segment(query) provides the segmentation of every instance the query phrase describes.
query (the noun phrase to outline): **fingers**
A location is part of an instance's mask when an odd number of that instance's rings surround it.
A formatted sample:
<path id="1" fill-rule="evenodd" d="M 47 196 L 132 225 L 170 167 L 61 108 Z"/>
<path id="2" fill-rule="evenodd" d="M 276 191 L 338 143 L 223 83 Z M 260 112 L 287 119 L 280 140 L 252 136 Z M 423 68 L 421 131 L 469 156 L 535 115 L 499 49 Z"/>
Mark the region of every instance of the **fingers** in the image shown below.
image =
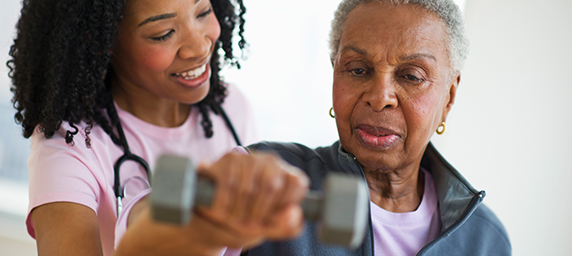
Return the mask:
<path id="1" fill-rule="evenodd" d="M 258 194 L 255 198 L 253 198 L 252 206 L 246 216 L 250 219 L 264 222 L 266 216 L 277 210 L 282 206 L 280 198 L 285 192 L 286 182 L 286 176 L 287 176 L 282 167 L 283 165 L 280 160 L 270 156 L 267 156 L 266 162 L 262 169 L 257 185 L 259 189 Z"/>
<path id="2" fill-rule="evenodd" d="M 198 209 L 205 218 L 215 222 L 245 236 L 253 237 L 257 235 L 275 239 L 280 238 L 289 238 L 298 233 L 303 225 L 303 216 L 299 203 L 307 192 L 309 182 L 307 176 L 300 170 L 286 163 L 274 155 L 262 154 L 244 155 L 230 152 L 212 165 L 199 165 L 200 172 L 212 177 L 217 187 L 212 207 Z"/>
<path id="3" fill-rule="evenodd" d="M 264 232 L 267 239 L 272 240 L 280 240 L 293 238 L 300 235 L 303 230 L 304 226 L 304 221 L 302 208 L 297 204 L 290 204 L 272 216 L 271 220 L 269 221 L 269 225 L 265 226 Z"/>
<path id="4" fill-rule="evenodd" d="M 278 205 L 286 205 L 294 203 L 300 203 L 308 192 L 310 182 L 308 177 L 302 170 L 290 165 L 286 165 L 282 168 L 288 173 L 285 176 L 286 185 L 282 194 L 281 200 Z"/>
<path id="5" fill-rule="evenodd" d="M 229 216 L 228 210 L 229 206 L 232 202 L 231 198 L 238 179 L 239 172 L 236 170 L 235 165 L 226 166 L 227 172 L 222 174 L 217 167 L 212 165 L 202 164 L 197 167 L 199 175 L 205 175 L 213 179 L 216 185 L 215 193 L 211 207 L 198 207 L 198 210 L 203 212 L 205 217 L 217 222 L 221 222 Z M 198 190 L 196 193 L 200 193 Z"/>
<path id="6" fill-rule="evenodd" d="M 231 221 L 248 222 L 250 217 L 247 213 L 252 201 L 256 200 L 258 194 L 260 194 L 257 183 L 261 182 L 259 178 L 261 172 L 264 172 L 259 168 L 265 168 L 256 166 L 256 163 L 249 161 L 241 161 L 231 165 L 241 168 L 239 171 L 239 177 L 233 187 L 235 192 L 229 196 L 233 196 L 233 199 L 230 203 L 228 209 L 230 213 L 229 218 Z"/>

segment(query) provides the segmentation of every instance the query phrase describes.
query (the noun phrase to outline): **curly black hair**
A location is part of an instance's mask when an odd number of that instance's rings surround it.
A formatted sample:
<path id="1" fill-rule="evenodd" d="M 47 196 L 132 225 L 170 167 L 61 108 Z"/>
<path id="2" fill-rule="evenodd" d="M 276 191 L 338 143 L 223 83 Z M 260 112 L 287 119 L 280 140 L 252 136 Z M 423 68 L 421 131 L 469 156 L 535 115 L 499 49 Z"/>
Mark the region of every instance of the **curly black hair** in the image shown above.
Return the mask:
<path id="1" fill-rule="evenodd" d="M 23 0 L 21 15 L 16 27 L 17 33 L 9 53 L 11 58 L 7 63 L 12 84 L 11 90 L 14 94 L 12 101 L 16 110 L 15 119 L 23 128 L 23 136 L 28 139 L 37 127 L 49 139 L 60 128 L 63 121 L 68 121 L 73 130 L 66 131 L 66 143 L 73 145 L 73 137 L 78 131 L 77 125 L 83 120 L 88 124 L 84 131 L 87 135 L 86 146 L 90 146 L 89 134 L 94 124 L 100 125 L 111 137 L 115 144 L 122 145 L 113 128 L 119 122 L 111 95 L 109 75 L 112 71 L 109 51 L 119 31 L 118 24 L 122 18 L 125 0 Z M 221 27 L 221 33 L 210 62 L 212 73 L 208 95 L 201 101 L 195 104 L 202 114 L 202 125 L 207 139 L 213 136 L 212 123 L 208 116 L 209 110 L 218 114 L 220 107 L 226 96 L 226 87 L 219 74 L 221 63 L 219 52 L 224 52 L 224 62 L 240 68 L 238 60 L 233 54 L 233 34 L 238 24 L 239 47 L 242 51 L 246 45 L 243 34 L 245 21 L 243 17 L 246 10 L 241 0 L 211 0 L 214 12 Z"/>

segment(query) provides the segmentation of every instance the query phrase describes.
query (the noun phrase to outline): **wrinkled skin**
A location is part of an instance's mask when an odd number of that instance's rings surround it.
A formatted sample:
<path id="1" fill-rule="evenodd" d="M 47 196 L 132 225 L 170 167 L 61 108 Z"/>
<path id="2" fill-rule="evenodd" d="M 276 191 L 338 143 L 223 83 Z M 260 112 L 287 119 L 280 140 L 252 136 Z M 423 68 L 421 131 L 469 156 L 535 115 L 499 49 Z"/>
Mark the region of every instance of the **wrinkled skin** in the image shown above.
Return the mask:
<path id="1" fill-rule="evenodd" d="M 441 122 L 445 121 L 454 101 L 457 86 L 460 79 L 459 73 L 451 70 L 448 56 L 445 25 L 437 16 L 412 6 L 392 6 L 371 2 L 359 6 L 350 13 L 343 26 L 337 54 L 333 60 L 334 73 L 333 94 L 333 103 L 339 136 L 344 149 L 355 156 L 362 166 L 367 178 L 372 201 L 388 211 L 405 212 L 415 210 L 420 202 L 423 191 L 423 175 L 419 175 L 419 167 L 422 155 L 431 137 Z"/>

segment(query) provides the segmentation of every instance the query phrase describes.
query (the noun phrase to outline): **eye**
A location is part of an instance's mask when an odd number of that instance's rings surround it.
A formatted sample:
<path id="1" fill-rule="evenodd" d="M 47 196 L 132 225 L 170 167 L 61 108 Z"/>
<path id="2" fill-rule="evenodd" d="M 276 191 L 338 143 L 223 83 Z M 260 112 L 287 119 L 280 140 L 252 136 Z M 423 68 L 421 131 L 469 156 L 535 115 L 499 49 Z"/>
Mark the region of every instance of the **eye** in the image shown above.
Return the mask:
<path id="1" fill-rule="evenodd" d="M 152 40 L 157 41 L 159 42 L 168 40 L 173 34 L 175 31 L 173 30 L 171 30 L 164 35 L 157 37 L 151 37 Z"/>
<path id="2" fill-rule="evenodd" d="M 405 78 L 411 81 L 419 81 L 420 79 L 413 75 L 409 74 L 407 74 L 406 76 L 405 74 Z"/>
<path id="3" fill-rule="evenodd" d="M 211 5 L 208 10 L 198 15 L 197 18 L 202 18 L 207 16 L 213 12 L 212 7 Z"/>
<path id="4" fill-rule="evenodd" d="M 362 68 L 358 68 L 350 70 L 350 73 L 353 75 L 358 76 L 362 76 L 366 74 L 366 70 Z"/>
<path id="5" fill-rule="evenodd" d="M 417 77 L 417 76 L 410 74 L 407 74 L 403 75 L 403 78 L 407 80 L 409 82 L 414 84 L 418 84 L 424 81 L 423 79 Z"/>

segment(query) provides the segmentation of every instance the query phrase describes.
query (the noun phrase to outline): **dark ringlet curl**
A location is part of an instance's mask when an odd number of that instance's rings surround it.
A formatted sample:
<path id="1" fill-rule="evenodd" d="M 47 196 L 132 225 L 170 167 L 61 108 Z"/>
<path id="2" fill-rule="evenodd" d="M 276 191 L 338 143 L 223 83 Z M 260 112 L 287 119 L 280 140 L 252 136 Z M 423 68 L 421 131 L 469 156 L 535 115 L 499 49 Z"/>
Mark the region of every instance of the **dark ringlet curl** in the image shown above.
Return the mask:
<path id="1" fill-rule="evenodd" d="M 109 51 L 119 31 L 118 24 L 121 19 L 125 0 L 23 0 L 21 15 L 16 27 L 17 34 L 8 54 L 12 57 L 7 63 L 12 84 L 11 90 L 14 94 L 12 101 L 16 110 L 15 121 L 22 125 L 24 138 L 29 138 L 36 128 L 50 139 L 60 127 L 63 121 L 69 122 L 73 130 L 66 132 L 65 139 L 68 144 L 73 145 L 73 138 L 78 132 L 77 126 L 82 120 L 86 122 L 86 146 L 90 146 L 89 134 L 96 123 L 110 135 L 115 144 L 121 144 L 114 128 L 117 122 L 110 90 L 109 76 L 112 72 Z M 206 137 L 212 137 L 213 133 L 209 113 L 222 104 L 227 94 L 226 87 L 219 74 L 221 67 L 219 51 L 224 52 L 224 59 L 233 66 L 240 68 L 238 60 L 233 54 L 233 33 L 238 24 L 239 47 L 242 51 L 246 45 L 243 35 L 245 10 L 242 0 L 211 0 L 215 14 L 221 27 L 221 33 L 211 60 L 212 75 L 210 81 L 210 91 L 204 99 L 196 104 L 202 115 L 202 124 Z"/>

